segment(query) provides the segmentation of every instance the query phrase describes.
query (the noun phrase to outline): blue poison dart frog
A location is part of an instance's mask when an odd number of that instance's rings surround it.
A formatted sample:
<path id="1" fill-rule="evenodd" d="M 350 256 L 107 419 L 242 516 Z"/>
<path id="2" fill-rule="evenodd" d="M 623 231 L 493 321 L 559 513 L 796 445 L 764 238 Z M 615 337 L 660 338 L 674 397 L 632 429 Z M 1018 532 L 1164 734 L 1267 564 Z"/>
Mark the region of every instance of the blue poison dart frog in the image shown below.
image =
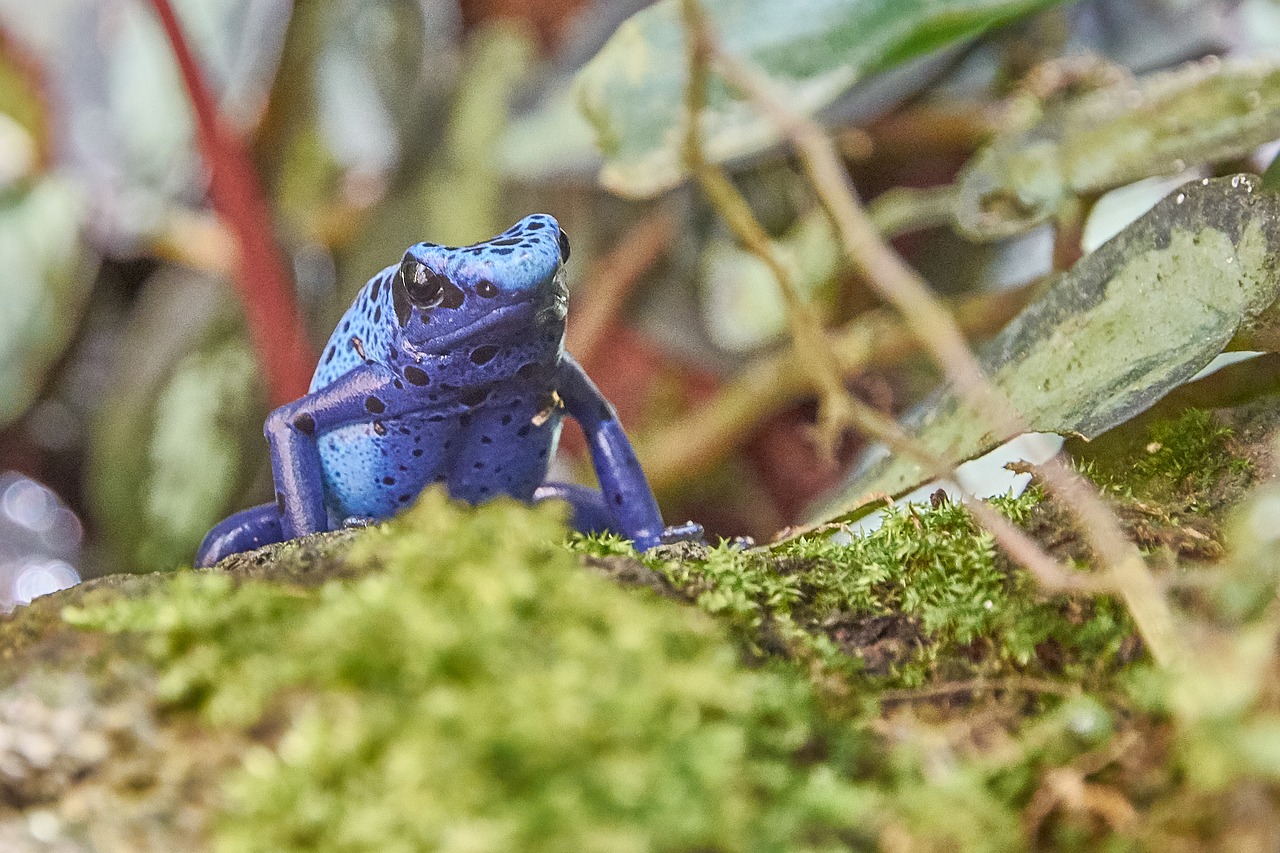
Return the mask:
<path id="1" fill-rule="evenodd" d="M 387 518 L 408 505 L 430 484 L 443 484 L 452 497 L 476 504 L 503 494 L 532 502 L 555 497 L 571 503 L 576 527 L 585 532 L 611 530 L 628 537 L 643 551 L 666 541 L 701 538 L 697 524 L 665 529 L 651 490 L 613 408 L 564 348 L 567 297 L 563 269 L 569 255 L 569 241 L 553 217 L 536 213 L 487 242 L 457 249 L 422 242 L 410 248 L 400 262 L 373 276 L 344 315 L 326 345 L 306 396 L 269 414 L 264 430 L 270 449 L 277 500 L 232 515 L 211 529 L 198 551 L 197 565 L 210 566 L 227 555 L 362 520 Z M 544 481 L 566 411 L 586 433 L 601 490 Z"/>

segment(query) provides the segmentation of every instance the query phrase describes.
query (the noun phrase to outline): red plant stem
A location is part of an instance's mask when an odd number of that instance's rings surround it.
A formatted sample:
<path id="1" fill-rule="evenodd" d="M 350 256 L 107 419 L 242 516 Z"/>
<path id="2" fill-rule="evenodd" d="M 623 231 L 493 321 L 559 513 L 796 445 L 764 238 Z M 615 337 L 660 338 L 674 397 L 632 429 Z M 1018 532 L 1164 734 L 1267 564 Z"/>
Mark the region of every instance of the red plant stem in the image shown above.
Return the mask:
<path id="1" fill-rule="evenodd" d="M 10 65 L 19 78 L 19 86 L 29 87 L 41 106 L 38 113 L 35 126 L 26 128 L 33 138 L 36 148 L 36 161 L 34 165 L 38 171 L 44 172 L 53 159 L 53 142 L 59 130 L 58 111 L 54 106 L 54 94 L 50 87 L 41 62 L 29 49 L 4 29 L 0 27 L 0 53 L 4 63 Z"/>
<path id="2" fill-rule="evenodd" d="M 214 210 L 235 237 L 239 249 L 234 282 L 243 307 L 252 342 L 266 376 L 268 392 L 273 405 L 280 405 L 306 394 L 316 356 L 305 336 L 304 327 L 281 256 L 272 236 L 272 218 L 247 152 L 234 132 L 221 121 L 203 75 L 189 47 L 169 0 L 151 0 L 177 61 L 195 115 L 198 144 L 210 174 L 209 196 Z"/>

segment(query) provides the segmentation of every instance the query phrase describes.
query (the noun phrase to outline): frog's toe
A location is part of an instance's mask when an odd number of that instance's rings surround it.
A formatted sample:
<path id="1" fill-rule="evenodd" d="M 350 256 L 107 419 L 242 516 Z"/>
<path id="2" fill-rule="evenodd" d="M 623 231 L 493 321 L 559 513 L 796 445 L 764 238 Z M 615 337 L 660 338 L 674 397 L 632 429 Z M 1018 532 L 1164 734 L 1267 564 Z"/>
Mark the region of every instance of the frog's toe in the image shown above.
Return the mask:
<path id="1" fill-rule="evenodd" d="M 660 544 L 673 544 L 679 542 L 693 542 L 705 544 L 705 532 L 703 526 L 693 521 L 687 521 L 683 524 L 669 526 L 664 529 L 658 538 Z"/>
<path id="2" fill-rule="evenodd" d="M 705 544 L 703 527 L 695 522 L 689 521 L 682 524 L 669 526 L 656 535 L 637 535 L 634 540 L 635 547 L 641 551 L 648 551 L 659 546 L 687 542 L 699 544 Z"/>

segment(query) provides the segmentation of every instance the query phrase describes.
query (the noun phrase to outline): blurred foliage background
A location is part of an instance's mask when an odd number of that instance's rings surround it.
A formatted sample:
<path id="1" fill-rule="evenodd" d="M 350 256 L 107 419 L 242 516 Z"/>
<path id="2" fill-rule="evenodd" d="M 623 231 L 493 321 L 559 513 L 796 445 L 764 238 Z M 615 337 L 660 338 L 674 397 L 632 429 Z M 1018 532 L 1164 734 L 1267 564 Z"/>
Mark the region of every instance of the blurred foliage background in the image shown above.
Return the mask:
<path id="1" fill-rule="evenodd" d="M 813 406 L 802 378 L 775 370 L 765 384 L 749 384 L 776 359 L 785 331 L 782 302 L 766 268 L 740 249 L 706 200 L 689 186 L 678 156 L 684 62 L 677 3 L 606 0 L 175 0 L 174 5 L 224 120 L 251 152 L 311 342 L 322 342 L 358 287 L 415 241 L 470 244 L 535 210 L 553 213 L 572 236 L 570 347 L 619 408 L 670 519 L 698 518 L 714 535 L 770 537 L 836 484 L 863 444 L 849 435 L 832 464 L 812 447 Z M 7 470 L 0 531 L 0 599 L 10 601 L 96 573 L 168 569 L 188 562 L 202 534 L 229 511 L 269 495 L 269 466 L 260 430 L 270 399 L 231 281 L 238 269 L 236 236 L 207 204 L 208 178 L 186 89 L 150 3 L 137 0 L 0 0 L 0 472 Z M 855 183 L 896 245 L 942 294 L 976 298 L 1034 282 L 1115 231 L 1178 183 L 1222 169 L 1266 167 L 1257 146 L 1275 136 L 1273 67 L 1280 50 L 1280 7 L 1269 0 L 1143 0 L 763 3 L 707 2 L 725 46 L 792 84 L 794 99 L 836 134 Z M 722 85 L 708 94 L 707 153 L 725 163 L 826 323 L 842 329 L 878 305 L 847 264 L 811 190 L 769 126 Z M 1097 165 L 1096 143 L 1037 122 L 1074 97 L 1208 56 L 1257 61 L 1243 109 L 1186 111 L 1168 146 L 1121 135 L 1131 159 L 1089 173 L 1036 171 L 1045 138 Z M 846 378 L 856 394 L 884 411 L 902 412 L 938 379 L 921 358 L 877 354 Z M 1209 70 L 1172 87 L 1193 96 L 1224 79 L 1214 105 L 1230 104 L 1232 77 Z M 557 466 L 564 477 L 581 475 L 581 438 L 567 434 Z M 1096 200 L 1107 190 L 1150 178 L 1127 198 Z M 688 418 L 709 412 L 719 419 L 694 435 Z M 911 189 L 953 187 L 935 196 Z"/>

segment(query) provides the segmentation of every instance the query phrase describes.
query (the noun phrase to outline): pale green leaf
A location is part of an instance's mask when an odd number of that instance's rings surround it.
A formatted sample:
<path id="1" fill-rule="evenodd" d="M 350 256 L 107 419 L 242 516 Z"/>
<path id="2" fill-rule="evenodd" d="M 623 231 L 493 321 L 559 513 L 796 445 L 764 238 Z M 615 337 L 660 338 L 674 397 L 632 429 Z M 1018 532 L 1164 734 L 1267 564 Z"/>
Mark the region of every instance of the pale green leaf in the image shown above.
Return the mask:
<path id="1" fill-rule="evenodd" d="M 1053 4 L 1055 0 L 798 0 L 784 3 L 773 0 L 701 0 L 716 37 L 725 50 L 746 59 L 787 89 L 790 106 L 810 114 L 828 105 L 869 75 L 941 47 L 979 35 L 989 27 Z M 627 20 L 577 77 L 576 90 L 581 108 L 593 126 L 606 160 L 600 179 L 610 189 L 630 196 L 649 197 L 677 185 L 686 176 L 681 156 L 687 67 L 679 0 L 661 0 Z M 722 161 L 762 151 L 779 139 L 774 125 L 721 81 L 713 77 L 702 117 L 705 149 L 713 160 Z"/>
<path id="2" fill-rule="evenodd" d="M 190 562 L 205 532 L 228 512 L 242 507 L 247 484 L 264 468 L 269 456 L 261 431 L 265 412 L 255 358 L 244 340 L 224 282 L 173 269 L 155 276 L 140 297 L 140 307 L 119 350 L 131 356 L 121 360 L 110 396 L 92 434 L 89 485 L 93 515 L 119 565 L 133 571 L 165 570 Z"/>
<path id="3" fill-rule="evenodd" d="M 87 211 L 83 195 L 71 182 L 55 176 L 39 179 L 28 187 L 6 187 L 0 197 L 0 288 L 0 343 L 0 427 L 23 413 L 42 386 L 48 369 L 69 343 L 97 270 L 97 260 L 83 242 L 81 231 Z"/>
<path id="4" fill-rule="evenodd" d="M 960 231 L 972 239 L 990 240 L 1019 234 L 1051 218 L 1065 201 L 1078 196 L 1090 196 L 1152 176 L 1176 174 L 1194 165 L 1223 162 L 1247 156 L 1258 146 L 1280 137 L 1280 61 L 1222 62 L 1214 59 L 1083 96 L 1049 113 L 1033 127 L 1001 138 L 978 154 L 965 169 L 956 187 L 955 222 Z"/>

